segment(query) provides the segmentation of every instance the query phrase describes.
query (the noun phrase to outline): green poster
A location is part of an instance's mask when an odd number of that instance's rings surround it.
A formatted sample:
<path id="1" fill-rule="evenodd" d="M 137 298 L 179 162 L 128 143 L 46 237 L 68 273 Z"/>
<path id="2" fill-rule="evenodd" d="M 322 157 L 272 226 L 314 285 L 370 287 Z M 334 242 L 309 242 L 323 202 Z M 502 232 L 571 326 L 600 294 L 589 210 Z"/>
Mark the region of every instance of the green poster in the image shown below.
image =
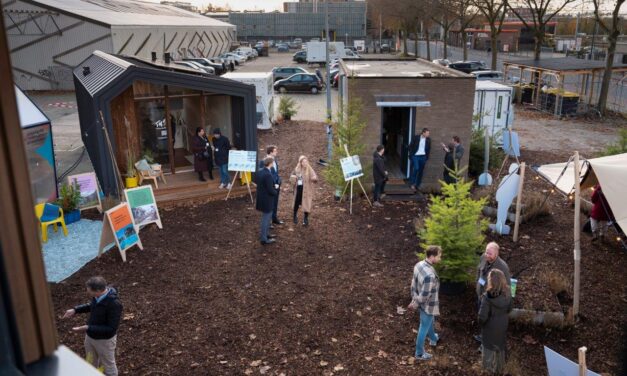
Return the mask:
<path id="1" fill-rule="evenodd" d="M 146 186 L 146 188 L 133 190 L 128 190 L 127 195 L 128 201 L 131 207 L 134 208 L 146 205 L 150 205 L 154 203 L 153 195 L 149 186 Z"/>

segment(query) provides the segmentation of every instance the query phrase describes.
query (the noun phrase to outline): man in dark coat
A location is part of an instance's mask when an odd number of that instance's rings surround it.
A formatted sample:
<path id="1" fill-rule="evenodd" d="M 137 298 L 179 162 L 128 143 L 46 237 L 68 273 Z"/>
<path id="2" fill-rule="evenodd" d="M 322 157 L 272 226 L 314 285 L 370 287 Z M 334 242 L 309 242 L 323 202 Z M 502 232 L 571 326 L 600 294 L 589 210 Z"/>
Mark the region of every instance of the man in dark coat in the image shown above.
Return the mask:
<path id="1" fill-rule="evenodd" d="M 277 191 L 277 195 L 275 197 L 274 205 L 272 215 L 272 223 L 280 225 L 284 224 L 284 221 L 280 220 L 277 215 L 278 210 L 278 206 L 280 191 L 280 187 L 282 183 L 278 170 L 278 162 L 277 158 L 278 154 L 278 149 L 275 145 L 271 145 L 266 148 L 267 157 L 273 157 L 273 163 L 270 170 L 273 177 L 274 186 Z M 259 161 L 258 169 L 264 168 L 264 161 L 263 159 Z"/>
<path id="2" fill-rule="evenodd" d="M 412 163 L 412 174 L 410 178 L 410 181 L 412 189 L 416 190 L 420 187 L 425 166 L 430 154 L 431 145 L 430 132 L 428 128 L 423 128 L 420 134 L 414 136 L 409 146 L 409 153 Z"/>
<path id="3" fill-rule="evenodd" d="M 385 168 L 385 160 L 383 156 L 385 150 L 383 145 L 378 145 L 373 155 L 373 167 L 374 189 L 374 194 L 373 200 L 374 202 L 374 206 L 382 207 L 384 205 L 380 203 L 380 198 L 384 191 L 385 185 L 388 178 L 388 172 Z"/>
<path id="4" fill-rule="evenodd" d="M 217 166 L 218 166 L 220 174 L 220 189 L 224 188 L 229 189 L 231 188 L 230 177 L 228 171 L 228 161 L 229 151 L 231 147 L 230 141 L 227 137 L 222 135 L 219 128 L 215 128 L 213 131 L 214 161 Z"/>
<path id="5" fill-rule="evenodd" d="M 91 303 L 80 305 L 66 311 L 62 319 L 70 318 L 77 313 L 90 313 L 87 325 L 71 328 L 75 332 L 86 332 L 85 343 L 86 357 L 96 368 L 103 366 L 105 375 L 110 376 L 118 376 L 118 370 L 115 361 L 115 352 L 117 340 L 117 332 L 123 308 L 118 298 L 117 291 L 112 287 L 108 287 L 104 277 L 96 276 L 90 278 L 86 284 L 88 294 L 92 297 Z"/>
<path id="6" fill-rule="evenodd" d="M 275 187 L 274 179 L 270 170 L 274 161 L 272 157 L 267 157 L 263 160 L 264 168 L 258 170 L 256 178 L 257 188 L 256 195 L 257 193 L 256 209 L 262 213 L 260 237 L 260 241 L 262 245 L 270 244 L 275 242 L 275 235 L 269 234 L 270 229 L 275 198 L 277 191 Z"/>
<path id="7" fill-rule="evenodd" d="M 463 147 L 458 136 L 453 136 L 452 141 L 448 146 L 443 143 L 441 144 L 445 152 L 446 152 L 444 162 L 445 166 L 443 174 L 444 181 L 449 184 L 455 183 L 457 180 L 456 176 L 450 171 L 455 171 L 459 168 L 460 164 L 464 151 Z"/>

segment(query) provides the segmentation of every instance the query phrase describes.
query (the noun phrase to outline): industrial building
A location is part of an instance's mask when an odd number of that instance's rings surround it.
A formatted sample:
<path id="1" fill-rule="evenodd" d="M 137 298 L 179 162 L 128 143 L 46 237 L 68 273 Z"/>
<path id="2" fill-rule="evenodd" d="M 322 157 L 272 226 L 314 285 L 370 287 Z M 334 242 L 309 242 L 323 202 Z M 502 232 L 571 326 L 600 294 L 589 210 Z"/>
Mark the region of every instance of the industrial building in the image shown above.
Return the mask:
<path id="1" fill-rule="evenodd" d="M 154 51 L 160 56 L 169 51 L 173 58 L 190 56 L 199 57 L 215 56 L 228 50 L 236 36 L 235 26 L 171 6 L 132 0 L 2 0 L 4 21 L 12 60 L 14 81 L 22 90 L 73 90 L 72 70 L 95 50 L 111 53 L 149 59 Z"/>
<path id="2" fill-rule="evenodd" d="M 329 21 L 329 33 L 331 40 L 362 39 L 366 38 L 366 17 L 367 5 L 366 1 L 345 1 L 311 2 L 303 1 L 299 2 L 284 2 L 284 12 L 228 12 L 228 22 L 237 26 L 238 38 L 256 40 L 266 39 L 279 40 L 290 40 L 297 37 L 307 39 L 316 37 L 320 38 L 324 37 L 325 23 L 325 9 L 328 5 Z"/>

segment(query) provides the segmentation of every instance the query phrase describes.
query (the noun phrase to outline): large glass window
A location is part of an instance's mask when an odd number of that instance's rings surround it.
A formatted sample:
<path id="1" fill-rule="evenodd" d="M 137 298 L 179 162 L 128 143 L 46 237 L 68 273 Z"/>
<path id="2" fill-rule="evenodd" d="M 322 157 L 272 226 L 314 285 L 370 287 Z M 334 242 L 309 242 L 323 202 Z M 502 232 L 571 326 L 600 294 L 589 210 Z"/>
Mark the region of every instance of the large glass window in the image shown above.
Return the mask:
<path id="1" fill-rule="evenodd" d="M 140 130 L 140 144 L 143 155 L 151 156 L 155 162 L 161 164 L 165 167 L 170 165 L 169 152 L 168 133 L 165 114 L 165 99 L 153 99 L 155 100 L 140 101 L 136 102 L 136 107 L 137 119 Z"/>

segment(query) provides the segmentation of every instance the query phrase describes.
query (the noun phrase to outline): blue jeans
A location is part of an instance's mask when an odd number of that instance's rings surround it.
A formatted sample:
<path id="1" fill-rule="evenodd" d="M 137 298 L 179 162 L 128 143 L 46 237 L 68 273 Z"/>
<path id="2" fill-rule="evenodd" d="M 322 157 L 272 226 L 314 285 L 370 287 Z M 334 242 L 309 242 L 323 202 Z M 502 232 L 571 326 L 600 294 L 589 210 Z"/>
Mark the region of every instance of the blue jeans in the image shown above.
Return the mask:
<path id="1" fill-rule="evenodd" d="M 224 165 L 219 165 L 220 179 L 220 183 L 226 185 L 228 185 L 230 182 L 230 178 L 228 170 L 228 164 L 222 164 Z"/>
<path id="2" fill-rule="evenodd" d="M 266 213 L 262 213 L 261 224 L 261 229 L 260 240 L 263 242 L 267 242 L 272 219 L 272 211 Z"/>
<path id="3" fill-rule="evenodd" d="M 420 309 L 420 322 L 416 341 L 416 345 L 415 356 L 419 357 L 423 355 L 425 351 L 424 346 L 425 339 L 428 337 L 432 342 L 437 342 L 438 338 L 435 332 L 434 328 L 435 316 L 428 314 L 422 309 Z"/>
<path id="4" fill-rule="evenodd" d="M 413 155 L 411 159 L 412 161 L 412 175 L 410 181 L 417 188 L 419 188 L 421 183 L 425 166 L 427 160 L 426 156 L 422 155 L 421 156 Z"/>

